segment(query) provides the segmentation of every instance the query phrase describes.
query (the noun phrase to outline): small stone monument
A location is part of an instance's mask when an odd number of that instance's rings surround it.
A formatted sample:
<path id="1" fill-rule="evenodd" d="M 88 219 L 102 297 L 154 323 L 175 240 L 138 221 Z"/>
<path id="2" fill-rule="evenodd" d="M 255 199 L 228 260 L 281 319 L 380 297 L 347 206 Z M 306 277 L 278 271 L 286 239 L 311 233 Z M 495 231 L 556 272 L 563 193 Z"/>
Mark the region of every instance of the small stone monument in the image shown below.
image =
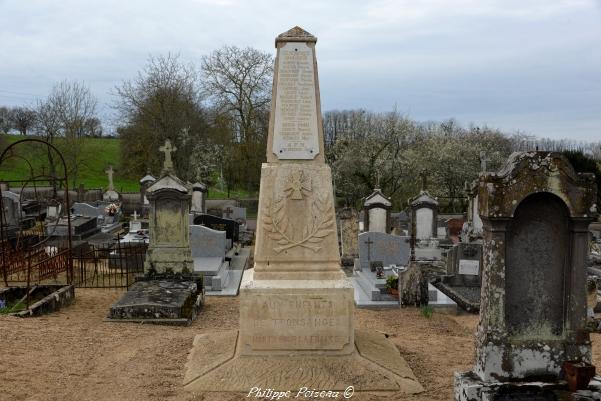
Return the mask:
<path id="1" fill-rule="evenodd" d="M 483 251 L 482 284 L 479 325 L 476 336 L 476 362 L 472 372 L 455 374 L 455 399 L 463 401 L 502 399 L 552 399 L 541 398 L 544 392 L 566 389 L 560 380 L 567 362 L 586 366 L 591 363 L 591 344 L 586 327 L 586 273 L 585 262 L 588 251 L 588 226 L 597 215 L 596 190 L 593 174 L 577 174 L 566 158 L 559 153 L 538 151 L 512 154 L 500 172 L 480 174 L 478 190 L 478 210 L 483 222 Z"/>
<path id="2" fill-rule="evenodd" d="M 139 181 L 140 183 L 140 202 L 141 202 L 143 206 L 149 205 L 149 202 L 146 196 L 146 192 L 149 187 L 155 182 L 156 182 L 156 178 L 151 175 L 150 170 L 148 170 L 145 176 Z"/>
<path id="3" fill-rule="evenodd" d="M 206 206 L 205 201 L 207 192 L 207 188 L 204 184 L 197 182 L 192 185 L 192 202 L 190 211 L 193 213 L 206 213 Z"/>
<path id="4" fill-rule="evenodd" d="M 103 195 L 103 201 L 108 202 L 115 202 L 119 200 L 119 194 L 115 191 L 114 187 L 113 178 L 114 172 L 113 168 L 110 164 L 109 166 L 105 172 L 107 174 L 108 178 L 108 185 L 107 189 Z"/>
<path id="5" fill-rule="evenodd" d="M 277 55 L 275 65 L 273 92 L 267 146 L 267 162 L 262 165 L 254 262 L 254 269 L 246 270 L 240 290 L 240 332 L 206 334 L 197 336 L 188 361 L 184 384 L 186 389 L 192 391 L 238 391 L 247 393 L 253 387 L 297 391 L 301 387 L 328 389 L 344 389 L 353 384 L 355 391 L 388 391 L 407 394 L 422 391 L 421 386 L 394 346 L 379 333 L 354 331 L 353 287 L 341 269 L 335 217 L 332 181 L 330 167 L 325 164 L 324 142 L 315 51 L 316 38 L 298 26 L 276 37 Z"/>
<path id="6" fill-rule="evenodd" d="M 437 237 L 437 231 L 438 205 L 438 201 L 429 194 L 426 188 L 426 173 L 422 172 L 422 188 L 419 195 L 410 200 L 412 227 L 412 233 L 417 241 L 426 240 Z"/>
<path id="7" fill-rule="evenodd" d="M 384 196 L 380 189 L 376 188 L 372 194 L 365 198 L 364 203 L 365 218 L 364 231 L 375 232 L 390 233 L 391 229 L 390 213 L 392 204 L 388 198 Z"/>

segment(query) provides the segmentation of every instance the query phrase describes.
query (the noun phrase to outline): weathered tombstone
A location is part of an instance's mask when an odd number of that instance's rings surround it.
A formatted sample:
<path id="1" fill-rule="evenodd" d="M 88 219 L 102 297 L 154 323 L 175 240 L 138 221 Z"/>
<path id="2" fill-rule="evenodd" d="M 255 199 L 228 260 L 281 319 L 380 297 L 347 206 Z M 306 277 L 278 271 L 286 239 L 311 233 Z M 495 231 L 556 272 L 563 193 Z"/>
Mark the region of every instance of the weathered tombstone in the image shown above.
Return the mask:
<path id="1" fill-rule="evenodd" d="M 2 209 L 3 217 L 2 215 L 4 227 L 19 227 L 21 219 L 21 209 L 20 196 L 14 192 L 8 191 L 2 191 L 2 203 L 3 211 Z"/>
<path id="2" fill-rule="evenodd" d="M 141 180 L 140 178 L 140 200 L 143 206 L 144 205 L 149 205 L 149 202 L 146 196 L 146 192 L 149 187 L 155 182 L 156 182 L 156 178 L 151 175 L 149 170 L 147 173 Z"/>
<path id="3" fill-rule="evenodd" d="M 119 200 L 119 194 L 115 191 L 113 181 L 114 170 L 113 170 L 112 166 L 109 165 L 108 169 L 104 172 L 107 174 L 108 178 L 108 185 L 107 190 L 103 195 L 103 200 L 107 202 L 114 202 Z"/>
<path id="4" fill-rule="evenodd" d="M 390 215 L 392 204 L 389 199 L 384 196 L 380 189 L 375 188 L 372 194 L 365 198 L 364 203 L 365 217 L 364 230 L 374 232 L 390 233 L 391 228 Z"/>
<path id="5" fill-rule="evenodd" d="M 462 240 L 465 242 L 478 240 L 482 238 L 483 228 L 483 224 L 478 211 L 478 203 L 479 181 L 475 180 L 470 184 L 466 183 L 465 192 L 466 196 L 468 199 L 467 223 L 462 231 Z"/>
<path id="6" fill-rule="evenodd" d="M 151 206 L 149 223 L 150 241 L 145 262 L 145 273 L 188 273 L 193 271 L 193 266 L 189 242 L 189 224 L 188 217 L 190 200 L 191 196 L 187 187 L 173 173 L 173 165 L 171 159 L 171 152 L 176 150 L 171 144 L 168 139 L 164 146 L 160 148 L 165 154 L 164 175 L 147 190 L 146 194 Z"/>
<path id="7" fill-rule="evenodd" d="M 591 343 L 586 328 L 586 305 L 585 292 L 586 276 L 585 261 L 588 250 L 588 225 L 596 215 L 596 191 L 593 174 L 577 174 L 563 155 L 551 152 L 513 153 L 503 168 L 497 173 L 481 174 L 479 184 L 479 213 L 483 223 L 482 296 L 480 306 L 480 321 L 477 333 L 476 363 L 473 372 L 455 374 L 455 399 L 463 400 L 499 399 L 501 391 L 506 398 L 511 393 L 516 400 L 525 390 L 524 382 L 530 391 L 552 384 L 556 388 L 562 388 L 560 380 L 565 362 L 591 364 Z"/>
<path id="8" fill-rule="evenodd" d="M 358 237 L 359 233 L 358 228 L 358 212 L 352 208 L 347 207 L 340 210 L 339 209 L 338 216 L 341 246 L 341 257 L 343 265 L 352 265 L 354 260 L 358 255 Z"/>
<path id="9" fill-rule="evenodd" d="M 241 288 L 239 332 L 217 333 L 196 337 L 184 380 L 186 389 L 193 391 L 238 391 L 255 386 L 297 391 L 302 385 L 311 388 L 347 388 L 353 380 L 354 389 L 373 388 L 372 383 L 377 382 L 377 391 L 393 391 L 397 393 L 415 393 L 423 390 L 394 347 L 383 336 L 354 331 L 353 316 L 353 288 L 340 267 L 331 172 L 325 163 L 323 128 L 320 109 L 316 59 L 314 53 L 316 38 L 298 27 L 276 37 L 277 54 L 274 71 L 274 84 L 267 144 L 267 161 L 262 166 L 254 269 L 246 270 Z M 227 364 L 215 365 L 214 355 L 228 355 Z M 373 351 L 368 361 L 363 355 L 363 345 Z M 379 358 L 384 358 L 386 363 L 378 363 Z"/>
<path id="10" fill-rule="evenodd" d="M 192 196 L 191 207 L 190 211 L 193 213 L 205 213 L 206 209 L 205 204 L 205 200 L 207 191 L 207 187 L 203 184 L 198 182 L 192 185 Z"/>

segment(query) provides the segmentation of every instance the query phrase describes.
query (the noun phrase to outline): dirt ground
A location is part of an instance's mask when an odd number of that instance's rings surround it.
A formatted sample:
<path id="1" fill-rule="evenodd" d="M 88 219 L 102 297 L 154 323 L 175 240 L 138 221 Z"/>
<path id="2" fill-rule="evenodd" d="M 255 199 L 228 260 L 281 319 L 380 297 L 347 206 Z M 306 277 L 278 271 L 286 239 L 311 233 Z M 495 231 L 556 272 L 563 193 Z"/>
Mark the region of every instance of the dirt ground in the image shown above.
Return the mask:
<path id="1" fill-rule="evenodd" d="M 189 327 L 177 327 L 103 322 L 111 304 L 118 299 L 123 291 L 99 289 L 76 289 L 76 303 L 57 313 L 38 318 L 0 317 L 0 338 L 3 348 L 0 354 L 0 400 L 71 400 L 75 401 L 100 400 L 237 400 L 248 399 L 245 395 L 222 393 L 194 395 L 183 391 L 182 383 L 187 354 L 191 347 L 194 336 L 199 333 L 237 328 L 239 302 L 238 298 L 209 297 L 199 318 Z M 361 400 L 407 399 L 412 400 L 452 400 L 453 371 L 469 370 L 473 364 L 474 350 L 474 333 L 478 316 L 468 315 L 454 317 L 435 313 L 429 320 L 414 309 L 399 310 L 355 310 L 356 326 L 388 333 L 426 390 L 424 393 L 410 397 L 381 396 L 356 394 L 352 399 Z M 601 366 L 601 336 L 593 334 L 595 364 Z"/>

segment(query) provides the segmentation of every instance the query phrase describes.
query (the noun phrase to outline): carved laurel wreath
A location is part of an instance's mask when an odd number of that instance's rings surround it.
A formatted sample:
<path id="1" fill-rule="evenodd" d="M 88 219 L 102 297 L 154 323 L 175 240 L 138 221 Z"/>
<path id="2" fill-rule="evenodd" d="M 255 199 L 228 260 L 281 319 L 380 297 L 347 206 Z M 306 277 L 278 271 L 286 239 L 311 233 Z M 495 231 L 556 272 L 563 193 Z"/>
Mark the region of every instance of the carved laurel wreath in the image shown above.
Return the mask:
<path id="1" fill-rule="evenodd" d="M 328 195 L 322 195 L 315 191 L 312 196 L 311 209 L 312 222 L 303 228 L 303 237 L 299 240 L 294 240 L 287 233 L 289 222 L 284 206 L 289 196 L 283 196 L 275 200 L 267 200 L 266 205 L 263 210 L 262 222 L 268 234 L 268 237 L 278 244 L 273 250 L 277 253 L 298 246 L 313 250 L 314 252 L 318 252 L 322 248 L 316 244 L 320 244 L 325 238 L 333 232 L 334 219 L 333 218 L 333 208 Z"/>

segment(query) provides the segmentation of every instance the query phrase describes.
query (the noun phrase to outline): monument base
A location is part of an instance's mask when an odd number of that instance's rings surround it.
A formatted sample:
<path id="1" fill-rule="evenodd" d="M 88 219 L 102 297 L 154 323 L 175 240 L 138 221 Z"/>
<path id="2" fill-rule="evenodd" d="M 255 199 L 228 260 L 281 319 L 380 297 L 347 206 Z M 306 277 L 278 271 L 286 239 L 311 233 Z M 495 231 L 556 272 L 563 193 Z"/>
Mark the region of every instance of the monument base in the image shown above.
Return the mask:
<path id="1" fill-rule="evenodd" d="M 341 355 L 350 354 L 354 352 L 353 328 L 354 305 L 353 300 L 354 295 L 352 285 L 346 277 L 336 280 L 254 280 L 254 269 L 245 271 L 240 289 L 240 353 L 246 355 L 276 355 L 280 354 Z"/>
<path id="2" fill-rule="evenodd" d="M 568 400 L 591 401 L 601 399 L 601 377 L 595 377 L 589 384 L 587 389 L 583 390 L 579 390 L 573 393 L 569 391 L 567 382 L 564 380 L 558 380 L 554 382 L 545 382 L 541 381 L 531 382 L 522 382 L 518 381 L 510 382 L 487 382 L 480 379 L 475 373 L 471 372 L 456 372 L 454 378 L 454 401 L 462 401 L 525 400 L 539 401 L 552 400 Z"/>
<path id="3" fill-rule="evenodd" d="M 291 392 L 281 398 L 308 397 L 310 392 L 329 391 L 340 394 L 337 398 L 342 399 L 354 393 L 394 394 L 413 394 L 425 391 L 392 342 L 379 333 L 357 330 L 354 334 L 353 353 L 346 355 L 301 355 L 294 353 L 286 355 L 243 355 L 240 351 L 240 335 L 237 330 L 197 335 L 194 340 L 193 347 L 188 357 L 184 381 L 184 389 L 195 393 L 208 392 L 233 392 L 251 396 L 277 392 Z"/>

